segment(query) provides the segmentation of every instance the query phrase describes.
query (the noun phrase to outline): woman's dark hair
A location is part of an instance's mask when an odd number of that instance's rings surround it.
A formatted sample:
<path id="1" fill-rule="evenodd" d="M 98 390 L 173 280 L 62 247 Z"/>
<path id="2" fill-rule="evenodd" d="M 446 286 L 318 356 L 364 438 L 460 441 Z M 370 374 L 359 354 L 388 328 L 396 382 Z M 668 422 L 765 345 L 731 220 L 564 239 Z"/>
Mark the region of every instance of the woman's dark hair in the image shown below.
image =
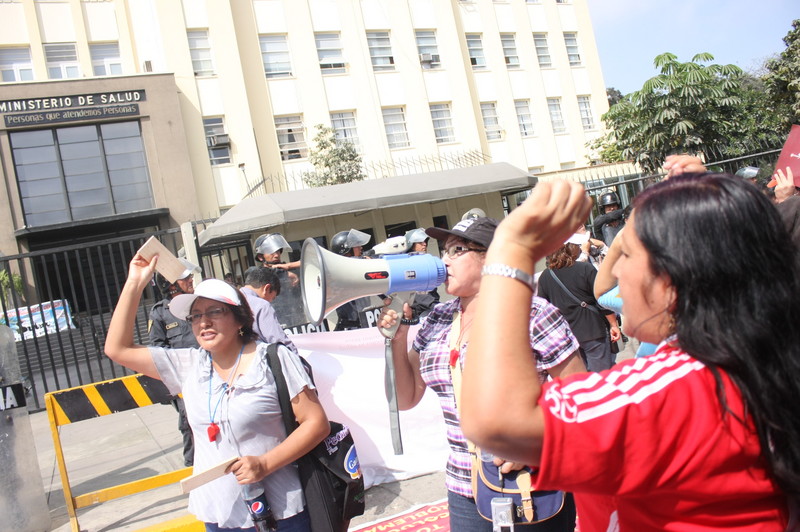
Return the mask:
<path id="1" fill-rule="evenodd" d="M 647 189 L 635 198 L 634 226 L 637 235 L 649 253 L 651 268 L 656 275 L 666 274 L 677 292 L 673 314 L 678 343 L 682 349 L 706 365 L 714 374 L 724 415 L 731 414 L 725 397 L 720 370 L 728 374 L 742 393 L 748 414 L 752 416 L 760 442 L 762 456 L 777 485 L 796 503 L 800 501 L 800 408 L 796 405 L 800 392 L 800 292 L 794 259 L 795 247 L 774 206 L 758 189 L 738 178 L 722 174 L 692 174 L 669 179 Z"/>
<path id="2" fill-rule="evenodd" d="M 242 333 L 242 339 L 245 343 L 258 340 L 259 338 L 253 327 L 254 321 L 254 316 L 246 298 L 239 289 L 235 289 L 241 302 L 239 306 L 227 305 L 231 311 L 236 321 L 240 324 Z"/>
<path id="3" fill-rule="evenodd" d="M 559 269 L 571 266 L 576 262 L 578 257 L 580 256 L 581 250 L 578 245 L 570 243 L 566 243 L 551 254 L 547 259 L 547 267 L 551 269 Z"/>

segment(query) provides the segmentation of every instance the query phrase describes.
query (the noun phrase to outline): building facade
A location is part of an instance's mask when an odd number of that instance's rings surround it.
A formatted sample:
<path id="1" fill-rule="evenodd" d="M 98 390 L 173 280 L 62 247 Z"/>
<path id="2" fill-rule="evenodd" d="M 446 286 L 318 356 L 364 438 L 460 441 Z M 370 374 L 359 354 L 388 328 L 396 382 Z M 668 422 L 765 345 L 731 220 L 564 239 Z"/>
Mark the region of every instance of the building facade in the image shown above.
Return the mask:
<path id="1" fill-rule="evenodd" d="M 318 124 L 333 127 L 338 138 L 354 142 L 365 163 L 397 163 L 474 152 L 536 172 L 582 167 L 592 159 L 585 145 L 601 133 L 599 117 L 608 107 L 586 0 L 4 0 L 0 2 L 0 152 L 9 212 L 2 216 L 14 235 L 3 235 L 0 250 L 7 254 L 37 247 L 32 233 L 65 224 L 96 225 L 92 219 L 130 219 L 131 213 L 162 209 L 157 224 L 178 224 L 192 219 L 214 217 L 239 201 L 259 182 L 270 192 L 304 188 L 300 174 L 313 169 L 308 159 Z M 98 147 L 112 127 L 126 128 L 141 142 L 137 200 L 108 209 L 109 198 L 117 199 L 107 153 L 101 165 L 94 153 L 77 151 L 74 157 L 98 168 L 71 172 L 59 137 L 94 128 Z M 49 199 L 30 194 L 35 179 L 48 188 Z M 48 149 L 36 144 L 37 132 L 51 137 Z M 108 100 L 116 92 L 139 100 Z M 87 188 L 98 193 L 88 200 Z"/>

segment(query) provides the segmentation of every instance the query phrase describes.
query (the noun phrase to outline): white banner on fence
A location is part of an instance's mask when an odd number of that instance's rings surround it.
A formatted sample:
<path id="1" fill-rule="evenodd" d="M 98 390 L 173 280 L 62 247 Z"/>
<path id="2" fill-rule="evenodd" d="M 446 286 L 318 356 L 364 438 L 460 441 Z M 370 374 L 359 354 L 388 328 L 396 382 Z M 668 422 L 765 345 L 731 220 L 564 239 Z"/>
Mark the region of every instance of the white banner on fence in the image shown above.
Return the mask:
<path id="1" fill-rule="evenodd" d="M 448 452 L 446 430 L 437 397 L 429 389 L 418 406 L 400 413 L 402 439 L 404 454 L 394 455 L 390 430 L 388 404 L 384 389 L 384 370 L 385 366 L 384 339 L 375 328 L 348 331 L 311 333 L 291 337 L 302 355 L 312 364 L 320 398 L 329 418 L 349 426 L 356 442 L 361 465 L 367 487 L 438 471 L 444 471 Z"/>
<path id="2" fill-rule="evenodd" d="M 3 322 L 11 328 L 17 341 L 24 339 L 30 339 L 34 337 L 41 337 L 47 334 L 55 334 L 57 331 L 74 328 L 68 300 L 54 300 L 15 309 L 10 309 L 5 313 L 0 313 L 3 318 Z"/>

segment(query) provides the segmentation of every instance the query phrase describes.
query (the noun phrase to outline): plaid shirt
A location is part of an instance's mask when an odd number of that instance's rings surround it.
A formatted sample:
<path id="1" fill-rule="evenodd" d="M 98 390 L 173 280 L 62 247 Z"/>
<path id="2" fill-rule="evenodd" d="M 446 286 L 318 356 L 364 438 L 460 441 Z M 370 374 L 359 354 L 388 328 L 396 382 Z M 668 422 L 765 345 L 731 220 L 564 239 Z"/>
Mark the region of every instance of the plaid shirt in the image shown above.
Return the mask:
<path id="1" fill-rule="evenodd" d="M 413 349 L 420 353 L 420 370 L 422 379 L 438 396 L 447 428 L 447 436 L 451 452 L 448 459 L 446 474 L 446 486 L 449 491 L 468 497 L 473 497 L 471 482 L 471 462 L 466 439 L 460 427 L 449 365 L 450 355 L 450 333 L 454 314 L 461 311 L 461 300 L 457 298 L 437 305 L 426 318 L 413 343 Z M 542 298 L 534 297 L 531 304 L 531 314 L 529 333 L 532 352 L 542 383 L 547 377 L 547 370 L 560 364 L 578 349 L 578 344 L 567 323 L 555 307 Z M 462 368 L 467 344 L 460 346 Z"/>

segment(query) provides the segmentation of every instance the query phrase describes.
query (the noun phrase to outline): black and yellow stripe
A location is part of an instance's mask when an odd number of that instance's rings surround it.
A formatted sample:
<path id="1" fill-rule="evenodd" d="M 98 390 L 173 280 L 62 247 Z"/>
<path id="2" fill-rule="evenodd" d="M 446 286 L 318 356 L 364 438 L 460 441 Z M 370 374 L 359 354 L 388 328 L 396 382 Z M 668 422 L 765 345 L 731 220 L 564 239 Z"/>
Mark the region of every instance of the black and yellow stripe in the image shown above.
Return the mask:
<path id="1" fill-rule="evenodd" d="M 55 424 L 59 426 L 154 404 L 168 404 L 172 397 L 162 381 L 138 374 L 47 393 L 45 401 Z"/>

